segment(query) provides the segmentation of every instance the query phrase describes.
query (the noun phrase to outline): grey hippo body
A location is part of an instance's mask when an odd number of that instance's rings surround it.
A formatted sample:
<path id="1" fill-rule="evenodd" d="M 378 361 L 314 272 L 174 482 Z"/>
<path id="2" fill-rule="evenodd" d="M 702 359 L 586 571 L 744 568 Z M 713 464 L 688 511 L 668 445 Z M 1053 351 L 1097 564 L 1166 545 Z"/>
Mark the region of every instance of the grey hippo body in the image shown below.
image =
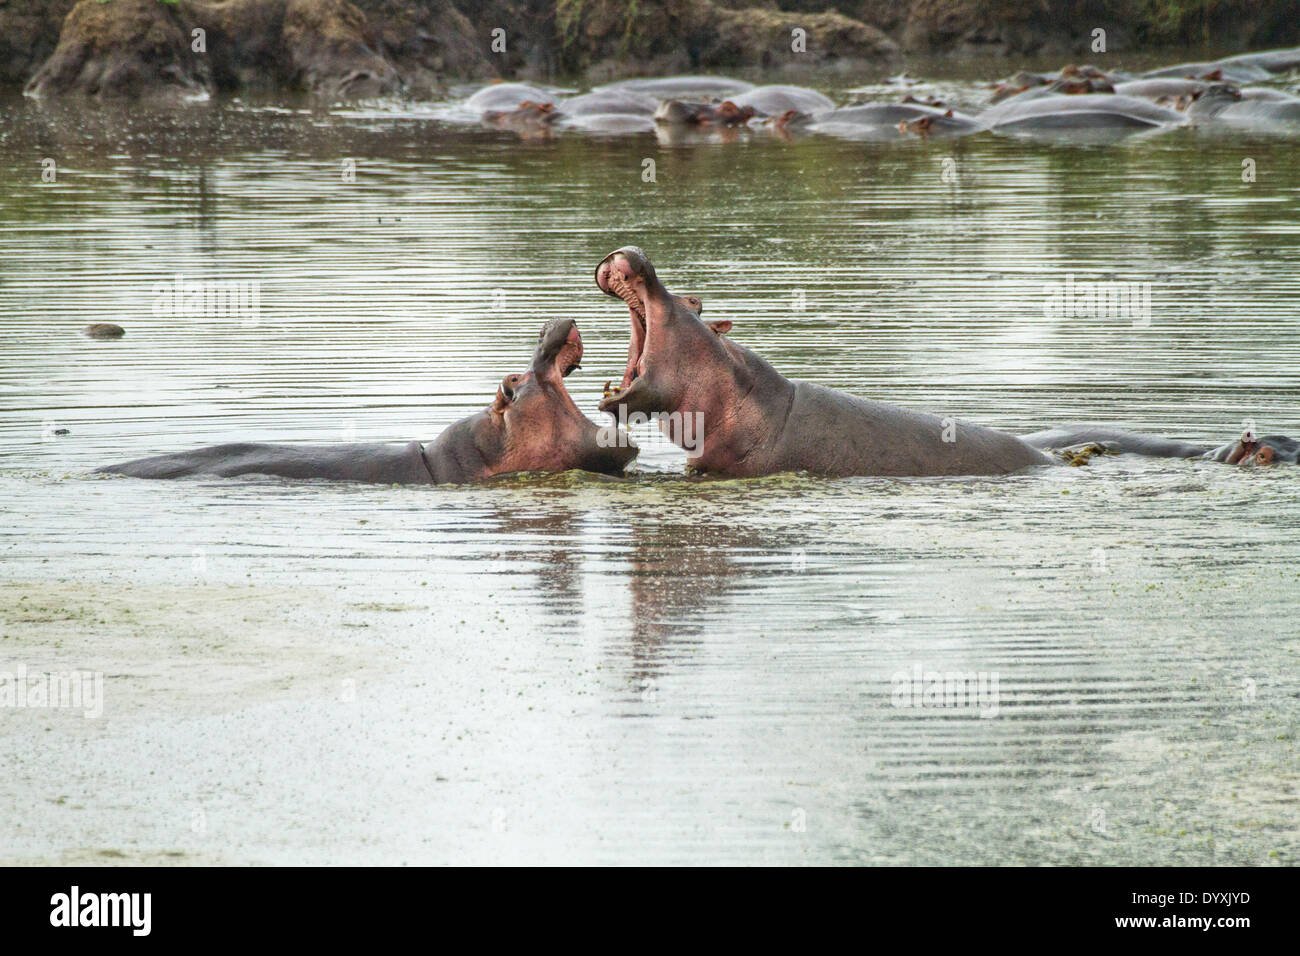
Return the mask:
<path id="1" fill-rule="evenodd" d="M 984 125 L 979 118 L 960 114 L 953 110 L 915 102 L 873 102 L 831 110 L 814 115 L 808 128 L 812 131 L 847 139 L 895 139 L 906 133 L 944 134 L 958 136 L 982 131 Z"/>
<path id="2" fill-rule="evenodd" d="M 491 85 L 477 91 L 466 100 L 465 105 L 466 109 L 481 113 L 492 111 L 513 111 L 525 102 L 546 103 L 554 100 L 554 96 L 541 88 L 530 84 L 522 83 L 500 83 Z"/>
<path id="3" fill-rule="evenodd" d="M 788 379 L 757 354 L 726 337 L 730 322 L 707 324 L 664 287 L 644 251 L 627 246 L 607 256 L 596 269 L 597 286 L 628 304 L 631 324 L 629 359 L 620 388 L 602 400 L 600 408 L 628 421 L 633 413 L 675 415 L 678 422 L 694 416 L 703 427 L 688 464 L 695 470 L 730 477 L 752 477 L 782 472 L 805 471 L 824 476 L 880 475 L 885 476 L 981 475 L 1004 474 L 1053 461 L 1046 455 L 1011 434 L 862 398 L 812 383 Z M 660 421 L 670 438 L 682 444 L 672 417 Z"/>
<path id="4" fill-rule="evenodd" d="M 1143 99 L 1111 93 L 1088 93 L 1069 95 L 1046 93 L 1035 96 L 1036 90 L 1006 100 L 979 116 L 987 128 L 999 133 L 1022 133 L 1064 131 L 1106 131 L 1135 132 L 1178 126 L 1185 122 L 1183 115 Z"/>
<path id="5" fill-rule="evenodd" d="M 617 81 L 592 88 L 594 92 L 629 92 L 648 95 L 660 99 L 699 97 L 725 98 L 738 95 L 754 89 L 753 83 L 726 77 L 699 75 L 641 78 Z"/>
<path id="6" fill-rule="evenodd" d="M 1233 82 L 1245 83 L 1263 80 L 1275 75 L 1300 68 L 1300 47 L 1290 48 L 1237 55 L 1213 61 L 1184 63 L 1149 71 L 1142 77 L 1204 77 L 1210 75 Z"/>
<path id="7" fill-rule="evenodd" d="M 729 98 L 738 108 L 752 107 L 756 115 L 769 116 L 781 114 L 791 110 L 812 114 L 833 109 L 835 105 L 833 101 L 819 92 L 808 88 L 783 85 L 768 85 L 759 87 Z"/>
<path id="8" fill-rule="evenodd" d="M 1070 424 L 1043 430 L 1022 436 L 1022 440 L 1039 449 L 1067 449 L 1098 443 L 1111 454 L 1130 454 L 1152 457 L 1211 460 L 1230 464 L 1261 465 L 1280 463 L 1300 464 L 1300 442 L 1283 435 L 1256 436 L 1248 430 L 1238 440 L 1215 446 L 1090 424 Z"/>
<path id="9" fill-rule="evenodd" d="M 608 90 L 591 92 L 560 101 L 556 106 L 559 122 L 563 125 L 597 133 L 628 133 L 654 130 L 653 116 L 659 101 L 650 96 L 630 90 Z"/>
<path id="10" fill-rule="evenodd" d="M 195 475 L 222 477 L 257 474 L 290 478 L 395 484 L 434 484 L 475 482 L 510 472 L 580 470 L 619 475 L 638 452 L 635 446 L 606 447 L 600 440 L 599 428 L 576 407 L 564 386 L 563 378 L 580 364 L 582 344 L 573 319 L 547 323 L 528 372 L 505 376 L 490 406 L 447 427 L 435 440 L 427 444 L 415 441 L 404 444 L 358 443 L 319 445 L 230 443 L 141 459 L 98 469 L 102 472 L 141 478 L 164 479 Z"/>
<path id="11" fill-rule="evenodd" d="M 1240 89 L 1229 84 L 1215 83 L 1203 91 L 1186 109 L 1187 119 L 1199 126 L 1222 124 L 1232 126 L 1265 127 L 1300 127 L 1300 97 L 1280 91 L 1267 88 L 1254 88 Z"/>

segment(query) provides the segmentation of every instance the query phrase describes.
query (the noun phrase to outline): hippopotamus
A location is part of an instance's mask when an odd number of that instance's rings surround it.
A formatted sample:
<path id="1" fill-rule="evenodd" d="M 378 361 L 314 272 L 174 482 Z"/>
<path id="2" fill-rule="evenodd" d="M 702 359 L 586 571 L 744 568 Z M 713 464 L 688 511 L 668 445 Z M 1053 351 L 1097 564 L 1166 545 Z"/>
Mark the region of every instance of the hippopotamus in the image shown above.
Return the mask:
<path id="1" fill-rule="evenodd" d="M 1242 90 L 1229 84 L 1215 83 L 1205 89 L 1186 109 L 1186 115 L 1191 122 L 1198 125 L 1218 123 L 1240 126 L 1293 125 L 1300 123 L 1300 97 L 1280 91 L 1261 88 Z"/>
<path id="2" fill-rule="evenodd" d="M 1134 80 L 1117 84 L 1114 88 L 1115 94 L 1149 100 L 1158 103 L 1166 101 L 1176 102 L 1186 97 L 1189 102 L 1201 94 L 1208 86 L 1208 81 L 1186 78 L 1159 78 Z"/>
<path id="3" fill-rule="evenodd" d="M 1036 99 L 1050 97 L 1054 95 L 1082 95 L 1092 93 L 1116 93 L 1115 88 L 1109 80 L 1090 77 L 1058 77 L 1046 85 L 1030 88 L 1014 95 L 1013 100 L 1017 105 Z M 1004 111 L 1012 108 L 1003 98 L 1000 105 Z"/>
<path id="4" fill-rule="evenodd" d="M 1091 93 L 1115 93 L 1116 89 L 1109 79 L 1090 77 L 1062 77 L 1054 81 L 1045 88 L 1045 92 L 1049 94 L 1079 95 Z"/>
<path id="5" fill-rule="evenodd" d="M 599 133 L 622 133 L 651 131 L 655 127 L 652 119 L 658 101 L 648 95 L 625 90 L 591 92 L 562 100 L 556 106 L 558 118 L 561 124 Z"/>
<path id="6" fill-rule="evenodd" d="M 757 114 L 752 105 L 742 108 L 728 100 L 718 104 L 703 102 L 691 102 L 673 99 L 662 101 L 654 114 L 653 120 L 658 124 L 679 125 L 724 126 L 743 126 Z"/>
<path id="7" fill-rule="evenodd" d="M 1047 85 L 1053 81 L 1053 77 L 1049 75 L 1022 70 L 1010 77 L 993 85 L 993 91 L 990 102 L 995 105 L 1003 100 L 1020 94 L 1032 88 Z"/>
<path id="8" fill-rule="evenodd" d="M 1017 96 L 1039 87 L 1052 87 L 1052 92 L 1078 93 L 1093 92 L 1114 92 L 1114 85 L 1128 78 L 1126 74 L 1108 73 L 1090 65 L 1070 65 L 1063 67 L 1057 75 L 1020 71 L 1009 78 L 994 84 L 990 104 L 997 104 L 1008 98 Z"/>
<path id="9" fill-rule="evenodd" d="M 622 114 L 652 116 L 658 104 L 656 99 L 648 95 L 625 90 L 595 91 L 560 100 L 557 107 L 564 116 L 571 117 L 590 115 Z"/>
<path id="10" fill-rule="evenodd" d="M 694 471 L 729 477 L 751 477 L 798 470 L 825 476 L 1002 475 L 1053 461 L 1049 456 L 1008 433 L 865 399 L 812 383 L 787 379 L 758 355 L 729 338 L 730 322 L 706 323 L 665 288 L 645 252 L 630 245 L 609 254 L 599 264 L 594 275 L 599 289 L 626 302 L 631 326 L 629 356 L 620 387 L 602 400 L 599 408 L 629 422 L 633 414 L 655 415 L 670 439 L 696 453 L 687 462 Z M 700 424 L 691 441 L 683 440 L 690 421 Z"/>
<path id="11" fill-rule="evenodd" d="M 541 88 L 525 83 L 498 83 L 479 90 L 467 99 L 465 108 L 474 112 L 485 113 L 489 111 L 508 112 L 516 109 L 526 102 L 540 103 L 552 101 L 553 96 Z"/>
<path id="12" fill-rule="evenodd" d="M 1267 465 L 1281 463 L 1300 464 L 1300 442 L 1286 436 L 1276 435 L 1268 435 L 1257 438 L 1248 432 L 1236 441 L 1225 444 L 1208 452 L 1201 457 L 1230 464 L 1249 465 Z"/>
<path id="13" fill-rule="evenodd" d="M 94 323 L 83 328 L 80 333 L 88 338 L 105 340 L 125 337 L 125 330 L 119 325 L 112 323 Z"/>
<path id="14" fill-rule="evenodd" d="M 1295 102 L 1298 98 L 1295 93 L 1270 87 L 1243 87 L 1238 90 L 1243 101 Z"/>
<path id="15" fill-rule="evenodd" d="M 901 97 L 898 102 L 902 104 L 910 104 L 942 109 L 948 109 L 950 104 L 936 97 L 918 97 L 909 93 Z"/>
<path id="16" fill-rule="evenodd" d="M 502 129 L 510 130 L 527 137 L 536 137 L 549 136 L 552 127 L 559 117 L 553 104 L 549 102 L 539 103 L 531 101 L 525 101 L 513 110 L 490 110 L 483 113 L 482 119 L 484 123 Z"/>
<path id="17" fill-rule="evenodd" d="M 958 114 L 952 109 L 932 108 L 933 112 L 928 112 L 912 120 L 900 122 L 897 127 L 900 132 L 926 137 L 932 135 L 964 135 L 978 131 L 982 128 L 979 122 L 974 118 Z"/>
<path id="18" fill-rule="evenodd" d="M 980 120 L 993 132 L 1010 133 L 1104 131 L 1127 133 L 1181 125 L 1184 121 L 1182 114 L 1141 99 L 1110 93 L 1089 93 L 1077 95 L 1044 95 L 1025 100 L 1018 96 L 1006 101 L 980 115 Z"/>
<path id="19" fill-rule="evenodd" d="M 833 110 L 814 116 L 810 128 L 816 132 L 852 139 L 890 139 L 907 132 L 959 135 L 976 132 L 983 128 L 980 120 L 954 111 L 912 102 L 887 103 L 873 102 Z M 908 127 L 915 122 L 917 127 Z"/>
<path id="20" fill-rule="evenodd" d="M 1212 460 L 1231 464 L 1260 465 L 1279 463 L 1300 463 L 1300 442 L 1281 435 L 1256 437 L 1252 429 L 1245 430 L 1239 439 L 1216 447 L 1182 440 L 1156 436 L 1103 426 L 1083 424 L 1069 424 L 1020 436 L 1026 443 L 1040 449 L 1067 449 L 1099 444 L 1111 454 L 1130 454 L 1153 457 Z"/>
<path id="21" fill-rule="evenodd" d="M 1247 63 L 1230 64 L 1225 61 L 1183 63 L 1149 71 L 1140 75 L 1140 79 L 1182 78 L 1239 83 L 1255 82 L 1269 78 L 1271 73 L 1262 67 Z"/>
<path id="22" fill-rule="evenodd" d="M 813 119 L 811 115 L 798 110 L 790 109 L 777 115 L 755 118 L 749 122 L 749 128 L 757 132 L 769 134 L 787 142 L 792 142 L 795 137 L 810 133 L 810 125 Z"/>
<path id="23" fill-rule="evenodd" d="M 1272 75 L 1289 72 L 1300 68 L 1300 46 L 1253 53 L 1239 54 L 1216 61 L 1221 66 L 1246 66 L 1262 69 Z"/>
<path id="24" fill-rule="evenodd" d="M 1214 61 L 1184 63 L 1145 72 L 1142 76 L 1147 78 L 1178 77 L 1209 78 L 1237 83 L 1248 83 L 1266 79 L 1274 75 L 1287 72 L 1300 67 L 1300 47 L 1241 54 Z"/>
<path id="25" fill-rule="evenodd" d="M 240 443 L 216 445 L 107 466 L 98 471 L 142 478 L 172 478 L 191 475 L 230 476 L 257 474 L 294 478 L 379 483 L 425 484 L 470 483 L 513 472 L 583 470 L 617 476 L 638 453 L 630 441 L 607 447 L 601 442 L 598 427 L 577 408 L 562 379 L 580 365 L 583 345 L 574 319 L 550 321 L 543 329 L 529 370 L 504 377 L 490 406 L 449 426 L 430 444 L 413 441 L 406 444 L 360 443 L 319 445 Z"/>
<path id="26" fill-rule="evenodd" d="M 811 114 L 833 109 L 835 105 L 828 97 L 814 90 L 801 87 L 781 85 L 767 85 L 757 87 L 741 94 L 729 98 L 735 106 L 742 108 L 751 107 L 757 116 L 771 116 L 794 110 Z"/>
<path id="27" fill-rule="evenodd" d="M 702 97 L 714 97 L 723 99 L 744 93 L 754 88 L 753 84 L 732 78 L 711 76 L 680 76 L 676 77 L 638 78 L 609 83 L 593 88 L 593 92 L 629 92 L 649 95 L 659 99 Z"/>

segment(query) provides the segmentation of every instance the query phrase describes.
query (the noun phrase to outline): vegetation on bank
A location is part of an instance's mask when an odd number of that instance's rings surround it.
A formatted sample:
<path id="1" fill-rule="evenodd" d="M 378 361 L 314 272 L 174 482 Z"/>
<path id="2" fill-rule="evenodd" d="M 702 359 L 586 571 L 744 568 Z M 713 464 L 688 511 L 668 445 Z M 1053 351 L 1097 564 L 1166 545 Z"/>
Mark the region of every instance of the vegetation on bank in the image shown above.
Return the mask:
<path id="1" fill-rule="evenodd" d="M 330 96 L 374 95 L 406 90 L 418 95 L 448 81 L 491 77 L 538 78 L 559 74 L 663 73 L 834 62 L 889 64 L 904 52 L 1020 56 L 1044 54 L 1073 58 L 1089 53 L 1096 28 L 1106 30 L 1107 52 L 1214 42 L 1243 50 L 1300 44 L 1300 20 L 1293 0 L 604 0 L 0 0 L 0 84 L 27 85 L 34 94 L 138 95 L 257 87 L 299 89 Z M 196 28 L 207 36 L 201 55 L 189 47 Z"/>

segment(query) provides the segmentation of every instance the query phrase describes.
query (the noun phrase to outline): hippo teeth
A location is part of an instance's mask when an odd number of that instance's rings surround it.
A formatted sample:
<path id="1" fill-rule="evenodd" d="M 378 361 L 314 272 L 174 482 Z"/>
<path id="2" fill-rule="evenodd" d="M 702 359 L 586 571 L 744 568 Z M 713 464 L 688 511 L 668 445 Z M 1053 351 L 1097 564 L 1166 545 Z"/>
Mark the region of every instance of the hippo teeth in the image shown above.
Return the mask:
<path id="1" fill-rule="evenodd" d="M 644 314 L 640 298 L 628 282 L 615 271 L 610 277 L 609 284 L 612 291 L 627 304 L 630 309 L 644 322 Z"/>

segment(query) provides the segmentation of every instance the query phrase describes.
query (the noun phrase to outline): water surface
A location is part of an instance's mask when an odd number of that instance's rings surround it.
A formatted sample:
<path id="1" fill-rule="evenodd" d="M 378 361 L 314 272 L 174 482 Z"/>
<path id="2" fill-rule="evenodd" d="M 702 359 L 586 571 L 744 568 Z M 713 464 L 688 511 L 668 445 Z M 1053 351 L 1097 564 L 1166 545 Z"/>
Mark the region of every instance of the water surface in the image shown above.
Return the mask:
<path id="1" fill-rule="evenodd" d="M 878 145 L 819 139 L 665 147 L 653 135 L 532 141 L 432 118 L 435 108 L 308 109 L 218 102 L 176 114 L 65 114 L 10 100 L 0 111 L 0 666 L 104 671 L 104 716 L 3 710 L 0 743 L 11 771 L 0 806 L 13 822 L 0 844 L 6 860 L 338 862 L 1290 863 L 1296 855 L 1297 626 L 1300 502 L 1294 469 L 1251 472 L 1211 463 L 1113 459 L 998 479 L 693 481 L 680 476 L 684 455 L 648 430 L 631 480 L 562 475 L 468 488 L 390 488 L 256 480 L 153 482 L 88 476 L 105 462 L 227 440 L 421 440 L 488 402 L 503 374 L 524 369 L 543 321 L 575 316 L 587 353 L 569 388 L 589 413 L 626 358 L 626 310 L 594 288 L 591 271 L 607 251 L 632 241 L 649 251 L 670 288 L 703 296 L 705 311 L 791 376 L 1016 432 L 1090 419 L 1217 443 L 1253 420 L 1263 432 L 1300 433 L 1300 169 L 1293 140 L 1172 133 L 1104 147 L 1072 148 L 988 137 Z M 917 668 L 998 675 L 997 716 L 968 708 L 898 707 L 893 677 Z M 1148 318 L 1045 316 L 1045 288 L 1066 278 L 1149 283 Z M 175 278 L 259 283 L 257 317 L 188 316 L 155 309 L 156 285 Z M 120 342 L 87 341 L 77 330 L 99 320 L 125 326 Z M 41 182 L 41 159 L 56 160 L 57 182 Z"/>

